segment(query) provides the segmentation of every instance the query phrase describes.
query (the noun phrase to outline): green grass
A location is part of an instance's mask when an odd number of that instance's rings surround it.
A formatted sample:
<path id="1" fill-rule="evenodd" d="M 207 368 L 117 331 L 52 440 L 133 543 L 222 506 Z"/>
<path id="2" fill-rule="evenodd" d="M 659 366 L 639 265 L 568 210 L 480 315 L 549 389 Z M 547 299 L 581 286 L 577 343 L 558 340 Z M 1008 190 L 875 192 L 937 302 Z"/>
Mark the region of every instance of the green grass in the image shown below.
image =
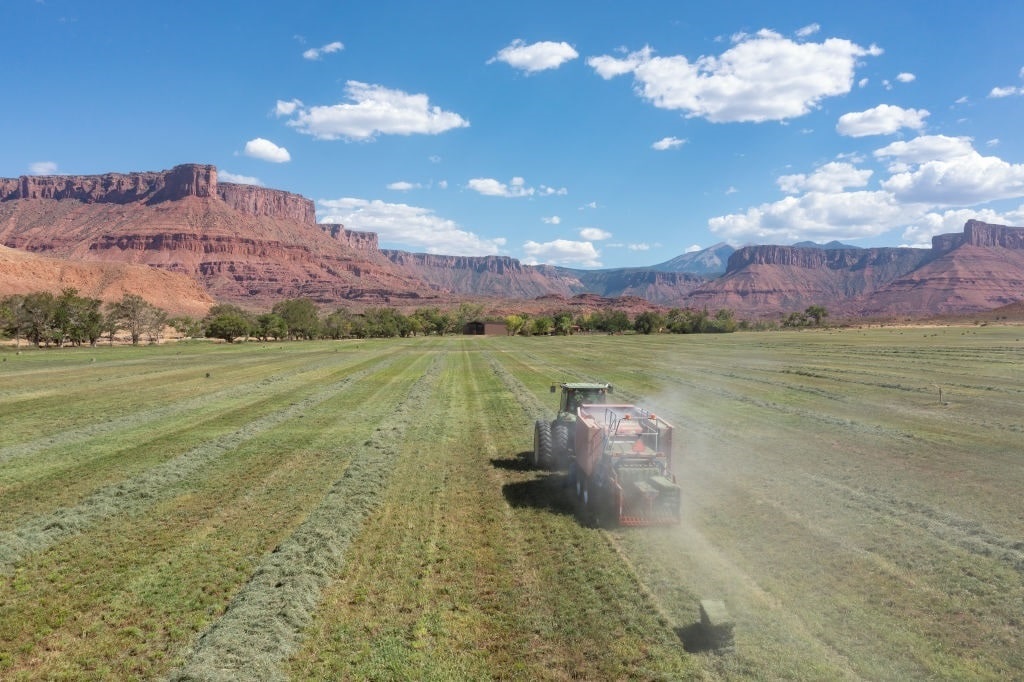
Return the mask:
<path id="1" fill-rule="evenodd" d="M 234 345 L 186 344 L 159 347 L 0 351 L 0 677 L 7 679 L 690 679 L 1009 679 L 1024 667 L 1024 518 L 1021 514 L 1024 333 L 1015 327 L 882 329 L 693 336 L 439 339 Z M 610 380 L 621 400 L 647 405 L 676 425 L 677 471 L 684 494 L 685 522 L 674 528 L 595 530 L 578 522 L 560 475 L 525 467 L 534 419 L 554 414 L 551 381 Z M 725 655 L 692 650 L 700 598 L 723 598 L 736 621 L 736 652 Z"/>

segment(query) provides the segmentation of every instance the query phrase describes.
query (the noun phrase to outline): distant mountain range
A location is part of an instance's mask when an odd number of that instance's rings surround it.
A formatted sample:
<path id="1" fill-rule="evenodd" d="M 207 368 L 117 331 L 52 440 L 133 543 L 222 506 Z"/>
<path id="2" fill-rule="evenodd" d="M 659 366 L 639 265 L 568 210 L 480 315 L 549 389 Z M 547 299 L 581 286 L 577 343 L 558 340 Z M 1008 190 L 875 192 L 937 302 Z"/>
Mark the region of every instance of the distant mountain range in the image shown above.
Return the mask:
<path id="1" fill-rule="evenodd" d="M 774 317 L 821 304 L 836 316 L 921 317 L 989 310 L 1024 298 L 1024 229 L 968 221 L 962 234 L 935 236 L 931 249 L 853 247 L 842 243 L 744 246 L 738 250 L 722 243 L 645 268 L 584 270 L 543 265 L 529 266 L 505 256 L 463 257 L 379 249 L 376 234 L 316 223 L 313 202 L 295 194 L 259 187 L 218 182 L 216 167 L 188 163 L 168 171 L 88 176 L 27 176 L 0 180 L 0 244 L 13 250 L 46 255 L 34 267 L 33 287 L 49 280 L 59 290 L 61 267 L 73 262 L 83 294 L 110 298 L 111 262 L 151 267 L 194 282 L 210 300 L 264 310 L 282 298 L 309 297 L 328 307 L 342 305 L 440 306 L 471 298 L 494 310 L 533 309 L 540 305 L 616 305 L 616 301 L 661 307 L 730 308 L 742 317 Z M 0 260 L 0 295 L 25 290 L 24 266 L 9 254 Z M 83 272 L 92 267 L 103 271 L 94 284 Z M 193 295 L 180 309 L 196 310 L 196 299 Z M 153 285 L 147 285 L 135 293 L 153 296 Z M 39 278 L 39 268 L 53 268 L 52 276 Z"/>

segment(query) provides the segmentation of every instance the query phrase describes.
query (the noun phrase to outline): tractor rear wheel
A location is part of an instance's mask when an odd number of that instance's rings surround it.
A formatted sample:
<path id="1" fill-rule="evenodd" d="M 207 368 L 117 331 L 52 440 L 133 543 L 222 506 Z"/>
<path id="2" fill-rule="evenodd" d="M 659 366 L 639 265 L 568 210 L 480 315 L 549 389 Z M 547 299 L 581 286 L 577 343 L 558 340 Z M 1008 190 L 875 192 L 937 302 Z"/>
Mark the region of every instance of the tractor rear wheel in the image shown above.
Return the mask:
<path id="1" fill-rule="evenodd" d="M 551 461 L 552 445 L 552 439 L 550 427 L 550 423 L 543 420 L 538 420 L 535 424 L 534 446 L 532 458 L 532 463 L 535 468 L 543 468 Z"/>
<path id="2" fill-rule="evenodd" d="M 551 426 L 552 448 L 552 453 L 556 461 L 563 462 L 567 459 L 569 452 L 569 427 L 566 423 L 556 422 Z"/>

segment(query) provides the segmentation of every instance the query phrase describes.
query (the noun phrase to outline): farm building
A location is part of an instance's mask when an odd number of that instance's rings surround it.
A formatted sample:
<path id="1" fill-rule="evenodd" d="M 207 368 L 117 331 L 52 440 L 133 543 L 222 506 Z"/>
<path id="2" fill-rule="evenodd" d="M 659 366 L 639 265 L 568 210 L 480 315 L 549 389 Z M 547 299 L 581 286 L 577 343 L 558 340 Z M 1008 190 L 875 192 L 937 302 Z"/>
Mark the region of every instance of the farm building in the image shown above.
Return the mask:
<path id="1" fill-rule="evenodd" d="M 508 334 L 507 325 L 503 322 L 493 322 L 495 321 L 482 322 L 474 321 L 466 324 L 463 329 L 463 333 L 467 335 L 478 335 L 493 336 L 498 335 L 502 336 Z"/>

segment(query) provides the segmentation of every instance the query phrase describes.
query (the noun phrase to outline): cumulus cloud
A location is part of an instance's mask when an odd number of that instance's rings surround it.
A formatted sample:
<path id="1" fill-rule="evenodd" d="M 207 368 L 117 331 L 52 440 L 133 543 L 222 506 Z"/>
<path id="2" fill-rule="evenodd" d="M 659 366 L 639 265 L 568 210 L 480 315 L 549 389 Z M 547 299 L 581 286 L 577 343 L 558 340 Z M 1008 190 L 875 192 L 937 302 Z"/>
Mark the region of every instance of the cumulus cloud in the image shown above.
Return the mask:
<path id="1" fill-rule="evenodd" d="M 415 134 L 439 134 L 456 128 L 469 127 L 469 122 L 457 114 L 431 105 L 426 94 L 409 94 L 402 91 L 356 81 L 347 81 L 345 90 L 348 102 L 336 104 L 306 107 L 299 102 L 289 115 L 295 116 L 286 123 L 302 133 L 321 139 L 371 140 L 382 134 L 410 135 Z"/>
<path id="2" fill-rule="evenodd" d="M 712 122 L 751 122 L 780 121 L 804 115 L 817 107 L 822 99 L 848 93 L 852 87 L 855 70 L 861 57 L 879 55 L 883 51 L 874 45 L 865 48 L 845 39 L 830 38 L 818 43 L 800 43 L 786 38 L 771 30 L 764 29 L 754 34 L 739 34 L 733 38 L 735 45 L 718 56 L 702 56 L 692 63 L 684 56 L 657 57 L 649 46 L 621 57 L 605 55 L 590 58 L 586 61 L 601 77 L 607 79 L 630 73 L 634 76 L 637 93 L 656 107 L 683 111 L 687 117 L 702 117 Z"/>
<path id="3" fill-rule="evenodd" d="M 55 174 L 58 169 L 58 163 L 51 161 L 41 161 L 37 162 L 29 163 L 29 173 L 35 175 L 48 175 Z"/>
<path id="4" fill-rule="evenodd" d="M 915 245 L 924 245 L 934 234 L 959 230 L 966 219 L 974 215 L 995 222 L 1024 220 L 1024 212 L 1014 212 L 1001 217 L 987 209 L 970 209 L 997 200 L 1024 198 L 1024 164 L 1014 164 L 992 156 L 984 156 L 973 148 L 970 138 L 935 135 L 895 142 L 874 151 L 874 158 L 888 164 L 889 177 L 881 181 L 879 190 L 847 190 L 866 186 L 870 176 L 846 163 L 826 164 L 810 175 L 787 175 L 778 180 L 783 191 L 803 194 L 749 208 L 745 212 L 711 218 L 709 228 L 733 243 L 764 242 L 787 243 L 804 240 L 822 241 L 871 237 L 899 228 L 904 229 L 904 239 Z"/>
<path id="5" fill-rule="evenodd" d="M 278 117 L 289 116 L 293 114 L 298 108 L 303 106 L 302 100 L 293 99 L 288 101 L 278 100 L 275 107 L 275 115 Z"/>
<path id="6" fill-rule="evenodd" d="M 218 180 L 230 183 L 254 185 L 259 186 L 263 186 L 263 182 L 259 178 L 233 173 L 223 169 L 219 169 L 217 174 Z"/>
<path id="7" fill-rule="evenodd" d="M 340 51 L 344 49 L 344 45 L 340 41 L 335 41 L 318 48 L 311 48 L 304 51 L 302 57 L 308 60 L 320 60 L 324 54 L 328 54 Z"/>
<path id="8" fill-rule="evenodd" d="M 547 224 L 557 225 L 561 223 L 561 219 L 558 215 L 554 215 L 549 217 L 542 217 L 542 221 Z"/>
<path id="9" fill-rule="evenodd" d="M 524 178 L 516 176 L 507 184 L 492 178 L 474 178 L 469 180 L 467 184 L 469 188 L 483 195 L 509 198 L 534 196 L 565 195 L 568 191 L 564 188 L 554 188 L 542 185 L 537 188 L 526 186 Z"/>
<path id="10" fill-rule="evenodd" d="M 683 253 L 692 253 L 697 252 L 703 250 L 703 247 L 697 244 L 693 244 L 685 249 Z"/>
<path id="11" fill-rule="evenodd" d="M 246 143 L 244 151 L 245 155 L 254 158 L 275 163 L 281 163 L 288 162 L 292 159 L 287 149 L 279 146 L 269 140 L 262 138 L 255 138 Z"/>
<path id="12" fill-rule="evenodd" d="M 873 172 L 866 169 L 858 169 L 850 163 L 840 162 L 830 162 L 818 168 L 810 175 L 800 174 L 786 175 L 778 178 L 777 183 L 782 191 L 791 194 L 810 191 L 830 193 L 840 192 L 849 188 L 858 188 L 866 186 Z"/>
<path id="13" fill-rule="evenodd" d="M 901 72 L 896 76 L 896 80 L 902 83 L 908 83 L 912 82 L 916 79 L 916 75 L 911 73 L 905 72 Z"/>
<path id="14" fill-rule="evenodd" d="M 503 238 L 486 239 L 464 229 L 453 221 L 439 216 L 429 209 L 405 204 L 355 198 L 343 198 L 318 201 L 321 222 L 345 225 L 349 229 L 376 232 L 381 241 L 400 245 L 404 247 L 436 254 L 478 256 L 498 254 L 507 241 Z"/>
<path id="15" fill-rule="evenodd" d="M 572 46 L 565 42 L 544 41 L 528 44 L 520 39 L 516 39 L 509 45 L 502 49 L 486 63 L 502 62 L 529 74 L 545 70 L 558 68 L 563 64 L 579 57 L 578 53 Z"/>
<path id="16" fill-rule="evenodd" d="M 990 98 L 1001 98 L 1019 95 L 1024 95 L 1024 87 L 1006 86 L 1008 87 L 993 87 L 988 96 Z"/>
<path id="17" fill-rule="evenodd" d="M 558 239 L 549 242 L 539 243 L 531 240 L 523 243 L 523 250 L 526 255 L 524 262 L 529 265 L 536 265 L 542 263 L 554 265 L 592 267 L 601 267 L 600 255 L 591 242 L 587 241 L 575 241 Z"/>
<path id="18" fill-rule="evenodd" d="M 651 145 L 652 149 L 663 151 L 680 147 L 687 142 L 687 140 L 674 137 L 675 136 L 671 136 L 660 139 Z"/>
<path id="19" fill-rule="evenodd" d="M 405 181 L 396 181 L 387 185 L 387 189 L 398 191 L 407 191 L 420 188 L 423 186 L 419 183 L 413 183 Z"/>
<path id="20" fill-rule="evenodd" d="M 989 209 L 958 209 L 941 212 L 930 212 L 917 219 L 903 231 L 902 238 L 906 246 L 922 248 L 930 248 L 932 238 L 937 235 L 962 232 L 965 223 L 971 218 L 992 224 L 1017 225 L 1024 223 L 1024 205 L 1020 205 L 1016 210 L 1002 213 Z"/>
<path id="21" fill-rule="evenodd" d="M 871 109 L 860 112 L 852 112 L 845 114 L 840 117 L 836 127 L 837 132 L 842 135 L 852 137 L 860 137 L 872 135 L 892 134 L 903 128 L 918 130 L 924 126 L 924 119 L 931 113 L 923 109 L 905 109 L 901 107 L 885 104 L 881 104 Z"/>
<path id="22" fill-rule="evenodd" d="M 598 228 L 588 227 L 584 227 L 579 230 L 579 233 L 582 238 L 589 241 L 600 241 L 609 239 L 613 236 L 611 232 Z"/>

